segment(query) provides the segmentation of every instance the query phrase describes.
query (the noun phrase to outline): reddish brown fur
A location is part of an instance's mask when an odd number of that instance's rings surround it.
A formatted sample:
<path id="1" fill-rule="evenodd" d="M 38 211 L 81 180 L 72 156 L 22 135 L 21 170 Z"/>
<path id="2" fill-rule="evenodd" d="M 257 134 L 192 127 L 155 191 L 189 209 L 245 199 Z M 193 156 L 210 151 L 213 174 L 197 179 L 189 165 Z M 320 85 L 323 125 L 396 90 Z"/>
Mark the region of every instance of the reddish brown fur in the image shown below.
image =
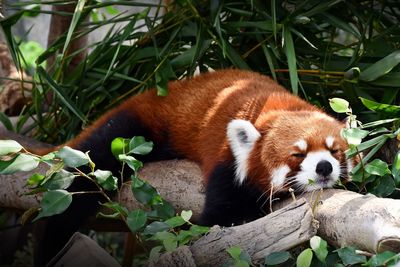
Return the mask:
<path id="1" fill-rule="evenodd" d="M 175 150 L 189 159 L 200 163 L 206 178 L 220 161 L 233 159 L 227 143 L 226 131 L 227 123 L 233 119 L 245 119 L 251 121 L 263 135 L 267 134 L 270 138 L 261 138 L 252 154 L 249 169 L 253 170 L 250 174 L 250 179 L 258 179 L 262 177 L 269 177 L 270 171 L 286 161 L 291 167 L 297 164 L 279 149 L 285 146 L 290 146 L 301 136 L 306 136 L 312 150 L 319 149 L 312 144 L 320 144 L 319 136 L 324 138 L 329 134 L 337 137 L 342 125 L 337 121 L 312 120 L 308 118 L 309 112 L 314 111 L 322 113 L 319 109 L 297 97 L 292 95 L 268 77 L 252 72 L 237 70 L 224 70 L 215 72 L 206 73 L 188 80 L 169 82 L 169 94 L 165 97 L 157 96 L 155 90 L 150 90 L 140 95 L 132 97 L 116 108 L 107 113 L 73 140 L 66 144 L 73 147 L 91 135 L 92 131 L 102 125 L 115 114 L 122 111 L 128 113 L 134 111 L 140 120 L 145 122 L 151 128 L 154 133 L 161 133 L 167 129 L 169 133 L 169 141 Z M 313 132 L 315 123 L 325 123 L 330 125 L 325 132 Z M 161 134 L 150 137 L 155 141 L 163 141 Z M 269 128 L 280 128 L 279 134 L 275 132 L 270 132 Z M 299 114 L 296 118 L 291 117 L 293 113 Z M 301 123 L 303 127 L 292 127 Z M 338 129 L 332 130 L 332 123 Z"/>

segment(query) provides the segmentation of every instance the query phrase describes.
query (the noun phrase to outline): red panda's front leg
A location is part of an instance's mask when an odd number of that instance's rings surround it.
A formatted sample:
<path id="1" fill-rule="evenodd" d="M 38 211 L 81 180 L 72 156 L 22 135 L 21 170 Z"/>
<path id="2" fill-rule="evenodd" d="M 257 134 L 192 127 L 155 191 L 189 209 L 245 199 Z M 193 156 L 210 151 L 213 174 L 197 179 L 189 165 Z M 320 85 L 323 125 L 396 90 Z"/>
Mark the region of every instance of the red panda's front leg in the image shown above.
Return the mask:
<path id="1" fill-rule="evenodd" d="M 262 136 L 250 121 L 242 120 L 232 120 L 227 127 L 227 138 L 229 142 L 231 152 L 233 156 L 233 160 L 226 161 L 219 164 L 214 168 L 207 180 L 206 197 L 205 207 L 201 216 L 200 224 L 208 225 L 212 225 L 216 224 L 224 226 L 228 226 L 240 224 L 253 220 L 260 217 L 264 214 L 263 207 L 266 203 L 266 197 L 262 189 L 252 184 L 247 181 L 248 162 L 249 156 L 256 142 Z"/>
<path id="2" fill-rule="evenodd" d="M 212 173 L 209 177 L 206 189 L 206 199 L 204 208 L 199 221 L 199 225 L 213 226 L 211 225 L 229 226 L 242 224 L 259 218 L 265 214 L 263 211 L 263 207 L 266 203 L 265 194 L 257 188 L 245 182 L 242 184 L 237 184 L 235 171 L 234 162 L 225 162 L 215 167 Z"/>

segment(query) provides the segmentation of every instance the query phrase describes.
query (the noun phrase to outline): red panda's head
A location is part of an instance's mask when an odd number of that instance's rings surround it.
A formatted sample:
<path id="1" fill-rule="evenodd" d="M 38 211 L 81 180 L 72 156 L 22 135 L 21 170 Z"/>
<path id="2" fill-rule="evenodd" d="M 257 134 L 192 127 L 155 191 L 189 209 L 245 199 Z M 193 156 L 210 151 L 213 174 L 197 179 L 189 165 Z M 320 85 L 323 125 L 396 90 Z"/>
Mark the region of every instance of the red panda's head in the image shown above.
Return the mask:
<path id="1" fill-rule="evenodd" d="M 227 135 L 236 166 L 236 181 L 241 185 L 246 179 L 268 190 L 272 185 L 274 191 L 280 191 L 291 187 L 298 191 L 310 191 L 315 189 L 332 187 L 341 178 L 346 179 L 354 164 L 354 159 L 345 159 L 345 152 L 349 147 L 340 134 L 344 124 L 319 111 L 274 111 L 261 116 L 254 124 L 245 120 L 232 120 L 227 126 Z"/>

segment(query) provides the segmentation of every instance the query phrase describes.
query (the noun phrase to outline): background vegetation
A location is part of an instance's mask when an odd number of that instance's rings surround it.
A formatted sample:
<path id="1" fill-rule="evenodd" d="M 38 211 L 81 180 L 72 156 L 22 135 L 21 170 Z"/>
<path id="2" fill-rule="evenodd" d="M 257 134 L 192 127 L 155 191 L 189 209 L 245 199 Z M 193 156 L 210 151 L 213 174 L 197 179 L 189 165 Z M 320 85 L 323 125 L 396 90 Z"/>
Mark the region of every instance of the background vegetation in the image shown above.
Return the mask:
<path id="1" fill-rule="evenodd" d="M 358 96 L 388 104 L 394 104 L 398 98 L 400 75 L 397 65 L 400 61 L 399 42 L 399 10 L 396 1 L 318 1 L 314 0 L 298 1 L 199 1 L 181 0 L 167 6 L 149 4 L 145 1 L 86 1 L 80 0 L 74 13 L 60 13 L 66 16 L 73 16 L 72 26 L 38 57 L 30 72 L 35 75 L 34 86 L 34 98 L 32 104 L 23 114 L 30 115 L 37 114 L 38 137 L 53 142 L 61 142 L 75 134 L 85 124 L 91 121 L 105 110 L 132 94 L 156 86 L 160 95 L 166 94 L 166 82 L 171 79 L 182 78 L 193 75 L 196 70 L 204 71 L 230 67 L 255 70 L 269 75 L 292 91 L 320 106 L 328 107 L 328 99 L 335 95 L 349 99 L 354 112 L 364 121 L 375 120 L 379 115 L 365 110 Z M 20 11 L 1 22 L 15 60 L 19 66 L 31 55 L 21 53 L 22 43 L 11 34 L 11 28 L 23 16 L 39 14 L 44 5 L 64 5 L 72 3 L 67 1 L 21 1 L 13 6 Z M 81 51 L 66 52 L 72 40 L 95 31 L 106 25 L 113 25 L 117 22 L 126 22 L 123 27 L 115 28 L 101 41 L 82 48 L 91 52 L 73 71 L 69 67 L 72 57 Z M 115 8 L 108 19 L 101 19 L 98 8 L 125 5 L 149 7 L 138 13 L 119 13 Z M 44 64 L 51 57 L 57 58 L 53 64 L 45 70 Z M 54 93 L 56 97 L 44 105 L 48 92 Z M 61 129 L 56 134 L 52 129 Z"/>
<path id="2" fill-rule="evenodd" d="M 25 68 L 33 77 L 33 91 L 32 102 L 21 113 L 19 124 L 14 130 L 19 131 L 28 117 L 33 117 L 36 123 L 26 130 L 35 129 L 35 137 L 51 143 L 60 143 L 70 138 L 106 110 L 133 94 L 149 88 L 156 88 L 161 97 L 168 93 L 166 86 L 168 80 L 189 77 L 197 72 L 230 67 L 254 70 L 268 75 L 293 92 L 330 112 L 329 99 L 339 97 L 347 99 L 351 105 L 340 110 L 339 118 L 350 116 L 353 121 L 362 121 L 364 125 L 349 133 L 353 141 L 349 156 L 364 151 L 366 155 L 361 165 L 357 167 L 354 182 L 346 187 L 363 192 L 372 192 L 380 196 L 398 197 L 400 182 L 400 160 L 398 154 L 394 154 L 387 160 L 374 159 L 376 152 L 389 141 L 398 138 L 399 101 L 400 75 L 400 11 L 397 0 L 342 1 L 338 0 L 322 1 L 315 0 L 269 1 L 248 0 L 226 1 L 177 0 L 172 4 L 166 4 L 162 1 L 155 5 L 142 1 L 90 1 L 78 0 L 75 12 L 43 11 L 43 5 L 59 6 L 73 3 L 76 1 L 21 1 L 14 5 L 17 13 L 0 21 L 15 62 L 19 68 Z M 12 28 L 23 16 L 35 16 L 41 12 L 53 13 L 72 17 L 71 27 L 42 52 L 33 61 L 24 50 L 25 40 L 12 35 Z M 114 25 L 123 21 L 124 27 L 113 27 L 102 41 L 90 44 L 77 51 L 68 50 L 72 41 L 108 25 Z M 137 6 L 145 7 L 140 13 L 117 12 L 114 5 Z M 70 68 L 73 57 L 85 50 L 87 55 L 74 69 Z M 109 18 L 102 18 L 100 8 L 106 8 Z"/>

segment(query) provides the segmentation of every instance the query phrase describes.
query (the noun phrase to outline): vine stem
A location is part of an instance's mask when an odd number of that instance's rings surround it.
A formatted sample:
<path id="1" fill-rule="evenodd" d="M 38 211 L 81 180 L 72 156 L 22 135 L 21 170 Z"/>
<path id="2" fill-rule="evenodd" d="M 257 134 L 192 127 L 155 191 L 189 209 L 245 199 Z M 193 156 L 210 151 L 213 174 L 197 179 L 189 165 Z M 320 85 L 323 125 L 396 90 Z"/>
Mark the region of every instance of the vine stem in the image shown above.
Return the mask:
<path id="1" fill-rule="evenodd" d="M 90 177 L 77 168 L 74 169 L 79 173 L 79 175 L 89 180 L 94 183 L 99 190 L 100 191 L 89 191 L 86 193 L 92 192 L 96 192 L 100 193 L 106 198 L 108 202 L 112 202 L 112 201 L 109 197 L 104 191 L 102 187 L 95 181 Z"/>

